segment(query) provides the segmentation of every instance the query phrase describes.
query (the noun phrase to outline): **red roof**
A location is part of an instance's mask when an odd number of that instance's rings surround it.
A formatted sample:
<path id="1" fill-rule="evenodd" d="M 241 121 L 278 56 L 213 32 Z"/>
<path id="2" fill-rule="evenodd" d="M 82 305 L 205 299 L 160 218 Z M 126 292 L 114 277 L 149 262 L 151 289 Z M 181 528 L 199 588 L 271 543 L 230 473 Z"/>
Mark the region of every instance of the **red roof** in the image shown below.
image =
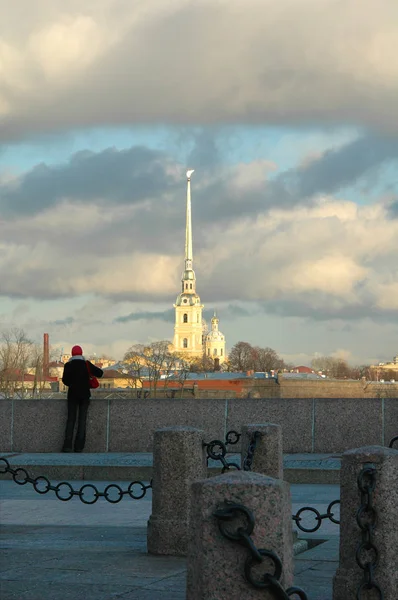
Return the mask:
<path id="1" fill-rule="evenodd" d="M 116 378 L 130 378 L 125 374 L 121 373 L 118 371 L 114 369 L 107 369 L 103 371 L 103 374 L 102 379 L 106 379 L 111 378 L 111 379 Z"/>
<path id="2" fill-rule="evenodd" d="M 27 373 L 23 374 L 18 370 L 14 370 L 5 375 L 9 378 L 8 379 L 13 381 L 30 382 L 39 381 L 58 382 L 58 377 L 43 376 L 38 378 L 37 379 L 35 375 Z"/>
<path id="3" fill-rule="evenodd" d="M 293 371 L 299 373 L 314 373 L 314 371 L 312 368 L 305 366 L 301 366 L 303 365 L 294 367 Z"/>

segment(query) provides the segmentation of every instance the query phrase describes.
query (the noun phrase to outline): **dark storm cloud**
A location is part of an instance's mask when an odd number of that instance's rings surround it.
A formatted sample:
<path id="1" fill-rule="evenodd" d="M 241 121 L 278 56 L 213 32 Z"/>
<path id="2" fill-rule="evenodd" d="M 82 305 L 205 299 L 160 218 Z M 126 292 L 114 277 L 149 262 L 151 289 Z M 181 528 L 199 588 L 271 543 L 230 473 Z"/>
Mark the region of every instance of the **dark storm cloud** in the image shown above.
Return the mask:
<path id="1" fill-rule="evenodd" d="M 3 215 L 36 214 L 65 200 L 77 203 L 89 201 L 112 207 L 117 205 L 136 204 L 150 200 L 152 208 L 162 207 L 154 219 L 145 206 L 140 215 L 140 219 L 151 221 L 154 234 L 157 230 L 156 219 L 160 219 L 164 228 L 172 222 L 182 225 L 185 193 L 184 168 L 165 153 L 143 147 L 133 147 L 123 150 L 109 148 L 100 152 L 82 151 L 73 155 L 68 162 L 58 165 L 39 164 L 16 180 L 0 183 L 0 204 Z M 228 166 L 220 164 L 217 134 L 204 130 L 193 135 L 193 146 L 189 158 L 189 165 L 198 170 L 193 179 L 194 213 L 197 225 L 217 221 L 227 221 L 244 216 L 254 215 L 275 206 L 291 207 L 298 203 L 309 202 L 316 194 L 333 192 L 343 187 L 354 184 L 361 178 L 387 161 L 398 160 L 398 139 L 366 136 L 338 148 L 330 149 L 307 165 L 284 171 L 267 181 L 267 168 L 264 164 L 264 175 L 245 188 L 234 184 L 237 166 Z"/>
<path id="2" fill-rule="evenodd" d="M 72 317 L 65 317 L 67 318 L 51 321 L 50 320 L 49 325 L 54 326 L 66 326 L 75 323 L 75 319 Z"/>
<path id="3" fill-rule="evenodd" d="M 20 177 L 17 181 L 7 182 L 0 185 L 0 203 L 3 215 L 20 213 L 35 214 L 65 199 L 80 201 L 87 200 L 105 201 L 112 204 L 137 203 L 170 190 L 174 183 L 173 177 L 167 174 L 167 159 L 162 153 L 142 147 L 133 147 L 126 150 L 120 150 L 109 148 L 101 152 L 82 151 L 72 155 L 69 161 L 59 165 L 51 166 L 41 163 Z"/>
<path id="4" fill-rule="evenodd" d="M 133 312 L 129 314 L 124 316 L 120 316 L 114 319 L 114 323 L 125 323 L 143 320 L 150 321 L 159 320 L 167 322 L 174 322 L 175 318 L 175 313 L 174 309 L 169 309 L 164 311 L 141 311 Z"/>
<path id="5" fill-rule="evenodd" d="M 253 312 L 250 310 L 246 309 L 239 305 L 234 304 L 230 304 L 224 309 L 223 310 L 223 315 L 226 314 L 228 318 L 234 319 L 232 318 L 248 317 L 252 316 Z"/>
<path id="6" fill-rule="evenodd" d="M 398 323 L 398 310 L 391 309 L 379 308 L 365 302 L 359 302 L 355 304 L 341 303 L 341 306 L 336 306 L 335 298 L 326 294 L 319 293 L 313 296 L 304 294 L 301 297 L 284 299 L 282 298 L 277 301 L 267 301 L 262 304 L 263 311 L 268 314 L 273 314 L 284 317 L 291 317 L 306 318 L 312 321 L 334 321 L 339 320 L 353 322 L 367 320 L 382 323 Z"/>
<path id="7" fill-rule="evenodd" d="M 175 313 L 174 308 L 162 311 L 136 311 L 124 316 L 120 316 L 114 319 L 114 323 L 125 323 L 143 320 L 150 321 L 159 320 L 172 323 L 175 319 Z M 250 316 L 253 313 L 238 305 L 230 304 L 226 307 L 223 307 L 222 311 L 223 315 L 223 318 L 229 318 L 246 316 Z M 210 321 L 214 314 L 214 309 L 203 309 L 203 318 Z"/>
<path id="8" fill-rule="evenodd" d="M 280 196 L 282 204 L 305 198 L 310 198 L 319 193 L 332 193 L 347 186 L 353 185 L 370 171 L 376 169 L 385 162 L 392 161 L 398 162 L 398 137 L 389 137 L 363 136 L 338 148 L 333 148 L 326 151 L 318 158 L 310 162 L 305 166 L 289 170 L 277 176 L 271 184 L 271 190 L 275 196 Z"/>

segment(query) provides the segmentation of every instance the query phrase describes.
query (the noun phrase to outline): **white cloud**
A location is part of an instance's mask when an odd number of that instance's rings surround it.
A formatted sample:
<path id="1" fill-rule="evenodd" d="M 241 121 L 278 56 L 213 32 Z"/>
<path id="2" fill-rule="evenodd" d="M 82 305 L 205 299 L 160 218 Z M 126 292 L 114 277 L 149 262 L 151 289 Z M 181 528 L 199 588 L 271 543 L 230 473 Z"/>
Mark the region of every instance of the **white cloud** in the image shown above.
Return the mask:
<path id="1" fill-rule="evenodd" d="M 266 301 L 274 299 L 303 299 L 308 305 L 309 313 L 312 307 L 329 309 L 360 305 L 367 306 L 370 315 L 373 305 L 386 309 L 397 309 L 397 293 L 398 275 L 396 259 L 398 251 L 398 220 L 391 220 L 383 203 L 362 207 L 352 202 L 342 201 L 332 198 L 323 198 L 313 207 L 297 207 L 290 211 L 271 210 L 269 214 L 259 216 L 255 222 L 249 219 L 239 221 L 221 235 L 216 226 L 207 230 L 206 247 L 200 257 L 207 284 L 215 296 L 222 294 L 230 299 L 261 300 Z"/>
<path id="2" fill-rule="evenodd" d="M 110 35 L 97 24 L 92 17 L 81 15 L 62 15 L 59 21 L 48 25 L 33 34 L 28 41 L 26 52 L 38 65 L 46 79 L 51 82 L 61 82 L 65 85 L 69 83 L 72 76 L 84 71 L 103 53 L 107 50 L 110 44 Z"/>
<path id="3" fill-rule="evenodd" d="M 247 218 L 242 211 L 227 222 L 213 221 L 210 211 L 206 226 L 196 236 L 198 224 L 194 219 L 195 261 L 201 295 L 210 299 L 270 302 L 295 302 L 306 307 L 309 315 L 314 309 L 327 318 L 358 306 L 369 316 L 375 306 L 381 313 L 396 310 L 398 278 L 396 259 L 398 251 L 398 220 L 389 218 L 387 204 L 380 202 L 363 206 L 333 197 L 321 196 L 311 206 L 299 205 L 289 210 L 270 208 Z M 4 295 L 45 298 L 91 294 L 119 299 L 173 300 L 179 289 L 179 276 L 182 268 L 183 220 L 179 221 L 178 228 L 159 206 L 158 200 L 149 198 L 143 205 L 119 205 L 107 210 L 93 201 L 87 204 L 63 202 L 31 217 L 12 218 L 1 223 L 1 246 L 0 274 Z M 258 164 L 229 168 L 224 184 L 241 203 L 249 200 L 255 178 L 242 177 L 243 172 L 256 173 Z"/>

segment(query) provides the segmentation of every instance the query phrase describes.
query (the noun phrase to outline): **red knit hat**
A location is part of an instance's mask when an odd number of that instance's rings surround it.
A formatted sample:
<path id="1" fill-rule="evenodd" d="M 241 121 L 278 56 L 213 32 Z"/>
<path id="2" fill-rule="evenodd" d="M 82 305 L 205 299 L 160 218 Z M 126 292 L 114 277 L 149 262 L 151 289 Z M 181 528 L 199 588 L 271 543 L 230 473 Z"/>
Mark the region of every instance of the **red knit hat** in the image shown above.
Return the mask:
<path id="1" fill-rule="evenodd" d="M 74 347 L 73 345 L 71 352 L 72 356 L 81 355 L 83 354 L 83 350 L 82 349 L 79 345 L 75 345 Z"/>

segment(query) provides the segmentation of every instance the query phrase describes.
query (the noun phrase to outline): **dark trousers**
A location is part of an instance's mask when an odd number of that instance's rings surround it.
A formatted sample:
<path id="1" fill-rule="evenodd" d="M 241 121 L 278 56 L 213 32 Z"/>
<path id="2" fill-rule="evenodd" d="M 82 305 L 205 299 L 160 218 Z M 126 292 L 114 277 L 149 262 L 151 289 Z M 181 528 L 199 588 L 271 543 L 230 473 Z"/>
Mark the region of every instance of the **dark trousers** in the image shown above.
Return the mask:
<path id="1" fill-rule="evenodd" d="M 78 422 L 76 435 L 74 445 L 74 450 L 79 452 L 83 450 L 85 445 L 87 415 L 90 399 L 68 399 L 68 412 L 63 449 L 72 449 L 74 428 L 75 428 L 76 418 Z"/>

